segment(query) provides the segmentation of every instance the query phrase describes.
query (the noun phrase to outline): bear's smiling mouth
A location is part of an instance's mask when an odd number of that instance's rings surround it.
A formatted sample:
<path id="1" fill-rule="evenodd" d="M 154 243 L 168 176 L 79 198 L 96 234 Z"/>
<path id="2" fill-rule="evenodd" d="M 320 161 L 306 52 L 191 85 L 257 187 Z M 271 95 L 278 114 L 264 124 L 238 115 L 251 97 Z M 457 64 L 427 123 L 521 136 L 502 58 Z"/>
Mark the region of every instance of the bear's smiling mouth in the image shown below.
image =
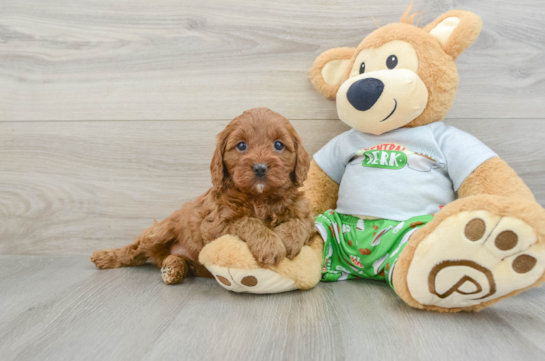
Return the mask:
<path id="1" fill-rule="evenodd" d="M 397 107 L 397 101 L 394 97 L 395 104 L 394 109 L 392 111 L 387 117 L 380 121 L 381 122 L 382 122 L 388 119 L 395 111 Z"/>

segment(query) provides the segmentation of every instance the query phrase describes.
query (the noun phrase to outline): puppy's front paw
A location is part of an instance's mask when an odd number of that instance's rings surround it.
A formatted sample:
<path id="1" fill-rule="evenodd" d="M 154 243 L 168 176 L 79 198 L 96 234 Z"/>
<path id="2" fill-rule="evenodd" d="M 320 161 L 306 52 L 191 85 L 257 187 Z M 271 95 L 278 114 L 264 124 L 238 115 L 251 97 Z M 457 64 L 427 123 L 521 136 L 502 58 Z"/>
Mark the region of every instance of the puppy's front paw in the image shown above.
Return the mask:
<path id="1" fill-rule="evenodd" d="M 179 256 L 175 255 L 169 255 L 163 262 L 161 270 L 162 278 L 165 284 L 169 285 L 172 284 L 182 283 L 184 278 L 188 271 L 187 266 L 183 258 Z"/>
<path id="2" fill-rule="evenodd" d="M 288 232 L 275 230 L 275 232 L 279 237 L 283 243 L 286 250 L 286 257 L 291 260 L 297 256 L 301 251 L 301 250 L 304 245 L 304 241 L 296 239 L 293 234 Z"/>
<path id="3" fill-rule="evenodd" d="M 314 221 L 313 217 L 311 221 L 305 220 L 294 220 L 283 223 L 274 228 L 274 232 L 280 239 L 283 243 L 286 249 L 286 257 L 291 260 L 297 256 L 301 252 L 302 248 L 314 233 Z"/>
<path id="4" fill-rule="evenodd" d="M 286 249 L 283 243 L 278 236 L 274 235 L 260 240 L 256 240 L 248 244 L 249 248 L 256 260 L 260 266 L 266 268 L 278 264 L 282 259 L 286 257 Z"/>
<path id="5" fill-rule="evenodd" d="M 301 251 L 303 246 L 303 242 L 298 242 L 292 239 L 292 237 L 287 237 L 289 238 L 282 238 L 284 245 L 286 249 L 286 257 L 291 260 L 297 256 Z"/>

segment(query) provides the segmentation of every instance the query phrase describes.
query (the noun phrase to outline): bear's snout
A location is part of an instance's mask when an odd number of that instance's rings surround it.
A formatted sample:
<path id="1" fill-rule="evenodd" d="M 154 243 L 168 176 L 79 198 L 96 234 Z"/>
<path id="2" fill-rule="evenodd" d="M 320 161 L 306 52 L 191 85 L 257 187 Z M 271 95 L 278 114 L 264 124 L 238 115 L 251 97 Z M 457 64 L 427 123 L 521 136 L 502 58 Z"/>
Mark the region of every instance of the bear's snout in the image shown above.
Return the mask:
<path id="1" fill-rule="evenodd" d="M 380 97 L 384 89 L 384 84 L 381 80 L 374 78 L 364 78 L 366 79 L 361 79 L 353 83 L 349 88 L 346 95 L 348 101 L 354 108 L 360 111 L 365 111 L 370 109 L 377 101 Z"/>

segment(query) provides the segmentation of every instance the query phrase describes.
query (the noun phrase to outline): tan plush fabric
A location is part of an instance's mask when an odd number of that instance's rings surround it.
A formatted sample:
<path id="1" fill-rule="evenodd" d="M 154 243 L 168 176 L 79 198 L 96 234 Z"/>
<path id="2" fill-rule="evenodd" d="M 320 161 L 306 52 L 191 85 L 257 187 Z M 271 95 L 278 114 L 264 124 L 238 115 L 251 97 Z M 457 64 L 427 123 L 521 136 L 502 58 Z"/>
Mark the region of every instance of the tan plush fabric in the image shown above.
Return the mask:
<path id="1" fill-rule="evenodd" d="M 523 181 L 507 163 L 498 157 L 494 157 L 482 164 L 469 175 L 459 189 L 458 194 L 461 199 L 472 195 L 489 194 L 528 200 L 535 201 L 535 197 Z"/>
<path id="2" fill-rule="evenodd" d="M 346 96 L 348 86 L 356 80 L 364 79 L 367 71 L 378 77 L 385 68 L 383 53 L 397 54 L 401 60 L 398 67 L 415 73 L 428 90 L 427 104 L 422 112 L 417 112 L 402 126 L 413 127 L 426 125 L 444 118 L 454 102 L 459 81 L 455 59 L 478 38 L 482 25 L 481 19 L 476 15 L 465 11 L 455 10 L 445 13 L 423 28 L 412 25 L 415 13 L 409 17 L 410 7 L 403 16 L 401 22 L 384 26 L 366 36 L 356 49 L 340 48 L 328 50 L 317 58 L 311 71 L 311 78 L 314 85 L 325 97 L 332 99 Z M 511 168 L 499 158 L 492 158 L 476 169 L 465 181 L 459 189 L 460 199 L 446 206 L 436 215 L 433 221 L 414 234 L 395 267 L 394 286 L 401 298 L 414 307 L 443 312 L 455 312 L 463 310 L 479 310 L 497 302 L 503 298 L 517 294 L 525 289 L 539 285 L 544 276 L 527 288 L 513 291 L 500 298 L 467 308 L 448 308 L 422 305 L 412 298 L 406 285 L 406 277 L 418 244 L 429 235 L 446 219 L 462 212 L 482 210 L 499 217 L 511 217 L 529 225 L 537 235 L 537 244 L 545 243 L 545 212 L 536 202 L 530 190 Z M 317 214 L 335 206 L 336 198 L 332 194 L 336 187 L 317 165 L 313 164 L 306 184 L 307 194 Z M 358 129 L 357 122 L 364 121 L 363 116 L 370 114 L 369 110 L 351 113 L 340 108 L 349 106 L 349 102 L 337 100 L 339 116 L 342 121 Z M 325 77 L 334 80 L 335 84 L 327 84 L 320 72 L 331 60 L 346 59 L 351 55 L 349 63 L 336 61 L 327 66 L 329 73 L 334 66 L 336 77 Z M 366 133 L 381 134 L 385 129 L 366 129 Z M 417 101 L 404 97 L 415 109 L 419 106 Z M 411 60 L 411 53 L 416 54 L 416 61 Z M 376 102 L 378 108 L 382 107 L 381 102 Z M 402 97 L 397 94 L 388 97 Z M 343 70 L 345 75 L 338 76 Z M 386 83 L 391 81 L 384 77 Z"/>
<path id="3" fill-rule="evenodd" d="M 540 286 L 545 279 L 544 275 L 531 286 L 516 290 L 502 297 L 467 308 L 446 308 L 434 306 L 425 306 L 416 301 L 411 295 L 408 289 L 406 277 L 415 252 L 419 244 L 439 226 L 444 220 L 461 212 L 485 210 L 501 217 L 513 217 L 523 221 L 532 227 L 536 234 L 538 244 L 545 244 L 545 210 L 536 202 L 514 198 L 505 198 L 500 196 L 483 194 L 460 199 L 444 207 L 442 211 L 435 215 L 434 220 L 422 228 L 412 236 L 396 264 L 393 279 L 393 284 L 397 294 L 407 303 L 413 307 L 429 310 L 443 312 L 477 311 L 494 304 L 505 298 L 516 295 L 527 289 Z"/>
<path id="4" fill-rule="evenodd" d="M 459 22 L 446 42 L 442 45 L 443 51 L 455 59 L 477 39 L 482 28 L 482 21 L 479 16 L 470 12 L 459 10 L 452 10 L 443 14 L 437 18 L 431 23 L 424 27 L 424 31 L 429 32 L 435 28 L 447 18 L 455 18 L 459 19 Z"/>
<path id="5" fill-rule="evenodd" d="M 328 62 L 324 65 L 321 71 L 321 75 L 325 83 L 330 85 L 334 85 L 334 86 L 342 84 L 344 80 L 344 71 L 350 64 L 350 59 L 336 59 Z"/>
<path id="6" fill-rule="evenodd" d="M 535 198 L 530 190 L 512 168 L 508 166 L 506 162 L 495 156 L 484 163 L 468 176 L 458 191 L 458 195 L 461 199 L 448 205 L 435 217 L 434 221 L 428 224 L 413 236 L 403 253 L 396 266 L 396 271 L 394 275 L 394 286 L 399 296 L 413 307 L 442 312 L 477 311 L 494 304 L 505 298 L 513 296 L 527 289 L 540 286 L 543 281 L 543 277 L 530 286 L 510 293 L 500 298 L 468 308 L 444 308 L 432 306 L 424 306 L 415 301 L 409 293 L 406 283 L 406 275 L 416 248 L 420 242 L 426 238 L 444 219 L 463 211 L 485 209 L 501 216 L 512 216 L 522 220 L 533 226 L 537 232 L 538 242 L 545 243 L 545 223 L 544 219 L 545 211 L 535 202 Z"/>
<path id="7" fill-rule="evenodd" d="M 412 298 L 426 306 L 436 306 L 444 308 L 469 308 L 507 295 L 515 290 L 529 287 L 542 277 L 545 272 L 545 244 L 537 242 L 537 238 L 531 226 L 517 218 L 500 216 L 494 213 L 482 210 L 460 212 L 447 218 L 430 234 L 417 247 L 406 277 L 407 286 Z"/>
<path id="8" fill-rule="evenodd" d="M 339 185 L 334 181 L 318 166 L 313 159 L 311 162 L 307 179 L 304 183 L 302 189 L 306 198 L 310 201 L 312 209 L 315 215 L 321 214 L 322 213 L 329 209 L 335 209 L 338 197 Z"/>
<path id="9" fill-rule="evenodd" d="M 351 78 L 344 82 L 338 90 L 336 99 L 338 116 L 344 123 L 361 132 L 378 135 L 402 127 L 420 115 L 426 108 L 428 101 L 428 89 L 418 75 L 412 71 L 405 69 L 386 70 L 374 71 L 369 74 Z M 367 110 L 364 115 L 350 104 L 347 95 L 350 88 L 354 83 L 367 78 L 379 79 L 385 85 L 381 96 L 371 109 Z M 386 119 L 388 121 L 365 121 L 368 120 L 379 120 Z"/>
<path id="10" fill-rule="evenodd" d="M 210 243 L 204 247 L 199 256 L 199 261 L 206 267 L 214 266 L 242 270 L 248 270 L 248 275 L 253 275 L 251 271 L 260 268 L 245 242 L 242 241 L 237 237 L 226 235 Z M 322 264 L 321 249 L 324 243 L 319 239 L 314 241 L 311 246 L 304 246 L 299 255 L 292 260 L 285 258 L 277 265 L 269 267 L 268 269 L 294 281 L 298 289 L 308 289 L 313 287 L 320 281 L 321 273 L 321 262 Z M 258 280 L 263 282 L 266 280 Z"/>
<path id="11" fill-rule="evenodd" d="M 434 28 L 429 33 L 436 38 L 440 43 L 443 48 L 448 41 L 451 35 L 454 30 L 458 25 L 460 21 L 460 19 L 456 17 L 448 17 L 442 21 Z"/>
<path id="12" fill-rule="evenodd" d="M 454 10 L 440 16 L 433 22 L 422 29 L 410 24 L 404 23 L 389 24 L 375 31 L 366 37 L 355 50 L 351 48 L 339 48 L 331 49 L 321 54 L 316 60 L 311 70 L 311 80 L 318 91 L 328 98 L 335 99 L 340 84 L 331 85 L 326 83 L 321 74 L 322 69 L 329 61 L 350 57 L 351 61 L 348 67 L 346 61 L 336 65 L 346 67 L 344 80 L 355 75 L 353 70 L 361 65 L 355 61 L 363 50 L 379 48 L 390 42 L 398 41 L 409 43 L 414 49 L 418 58 L 418 67 L 417 74 L 427 87 L 430 95 L 426 108 L 422 113 L 405 126 L 412 127 L 423 125 L 442 120 L 450 109 L 455 99 L 458 83 L 458 75 L 455 63 L 456 57 L 476 40 L 482 26 L 481 19 L 477 15 L 464 11 Z M 455 17 L 460 20 L 443 46 L 440 41 L 430 33 L 436 26 L 449 17 Z M 399 48 L 399 53 L 403 54 L 406 50 Z"/>
<path id="13" fill-rule="evenodd" d="M 329 62 L 336 61 L 330 66 L 329 73 L 343 73 L 344 69 L 332 69 L 338 66 L 347 68 L 354 62 L 335 62 L 338 60 L 346 60 L 351 59 L 355 49 L 343 47 L 341 48 L 336 48 L 325 51 L 316 59 L 311 69 L 310 76 L 312 82 L 316 89 L 327 98 L 334 99 L 338 89 L 342 82 L 346 81 L 346 76 L 342 75 L 340 83 L 327 84 L 323 77 L 322 70 Z"/>
<path id="14" fill-rule="evenodd" d="M 442 120 L 450 109 L 455 99 L 458 83 L 458 75 L 454 59 L 443 51 L 438 41 L 427 32 L 412 25 L 397 23 L 387 25 L 375 31 L 363 40 L 356 50 L 356 54 L 367 48 L 376 48 L 393 41 L 402 41 L 411 44 L 415 49 L 418 59 L 418 69 L 416 73 L 427 87 L 429 96 L 426 108 L 419 116 L 405 126 L 412 127 L 423 125 Z"/>

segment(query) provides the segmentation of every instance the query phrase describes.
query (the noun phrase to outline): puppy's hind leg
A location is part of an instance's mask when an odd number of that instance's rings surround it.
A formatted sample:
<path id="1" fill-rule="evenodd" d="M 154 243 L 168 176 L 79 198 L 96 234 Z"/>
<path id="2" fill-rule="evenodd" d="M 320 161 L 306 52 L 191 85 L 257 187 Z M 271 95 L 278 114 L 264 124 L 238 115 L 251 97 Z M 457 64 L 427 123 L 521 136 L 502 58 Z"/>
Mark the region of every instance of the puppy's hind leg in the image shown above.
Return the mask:
<path id="1" fill-rule="evenodd" d="M 117 268 L 131 266 L 139 266 L 145 263 L 149 257 L 156 265 L 161 266 L 165 258 L 170 254 L 169 249 L 169 243 L 176 238 L 175 229 L 175 220 L 168 218 L 161 222 L 157 223 L 146 229 L 139 235 L 135 242 L 127 246 L 120 248 L 97 251 L 91 256 L 91 261 L 99 268 L 104 269 Z"/>
<path id="2" fill-rule="evenodd" d="M 145 263 L 148 258 L 142 251 L 140 247 L 140 241 L 138 239 L 133 243 L 124 247 L 98 251 L 94 252 L 90 259 L 99 269 L 107 269 L 141 265 Z"/>

